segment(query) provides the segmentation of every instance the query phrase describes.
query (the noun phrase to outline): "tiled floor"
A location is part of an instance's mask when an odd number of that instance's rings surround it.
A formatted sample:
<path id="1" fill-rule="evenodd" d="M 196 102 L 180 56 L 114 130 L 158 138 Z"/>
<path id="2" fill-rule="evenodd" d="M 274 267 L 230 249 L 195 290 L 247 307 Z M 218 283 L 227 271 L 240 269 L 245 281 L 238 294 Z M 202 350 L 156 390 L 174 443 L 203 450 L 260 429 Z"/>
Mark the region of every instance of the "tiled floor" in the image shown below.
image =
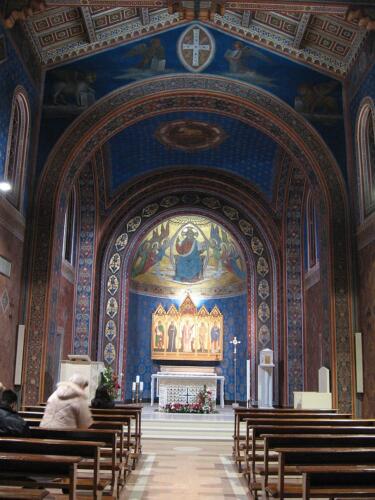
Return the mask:
<path id="1" fill-rule="evenodd" d="M 241 475 L 236 472 L 231 459 L 231 443 L 206 441 L 144 440 L 142 461 L 129 477 L 126 489 L 121 496 L 121 500 L 144 500 L 151 499 L 155 500 L 210 499 L 248 499 L 246 483 Z"/>

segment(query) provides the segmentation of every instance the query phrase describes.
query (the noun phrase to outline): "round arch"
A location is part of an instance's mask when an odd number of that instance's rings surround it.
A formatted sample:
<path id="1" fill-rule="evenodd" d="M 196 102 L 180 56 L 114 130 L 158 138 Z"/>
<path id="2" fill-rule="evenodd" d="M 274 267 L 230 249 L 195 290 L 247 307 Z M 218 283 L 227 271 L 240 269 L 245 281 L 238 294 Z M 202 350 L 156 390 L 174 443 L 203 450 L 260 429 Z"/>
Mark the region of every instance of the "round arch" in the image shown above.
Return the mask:
<path id="1" fill-rule="evenodd" d="M 350 284 L 348 270 L 350 260 L 348 240 L 347 201 L 343 180 L 336 162 L 324 142 L 315 130 L 289 106 L 265 91 L 247 84 L 228 79 L 201 75 L 174 75 L 162 78 L 156 78 L 126 86 L 104 97 L 72 124 L 57 143 L 48 159 L 40 182 L 36 206 L 37 227 L 34 237 L 33 281 L 31 287 L 26 362 L 29 383 L 26 397 L 27 401 L 35 401 L 41 394 L 44 363 L 40 363 L 39 354 L 47 346 L 46 338 L 53 333 L 54 304 L 53 299 L 56 294 L 57 281 L 54 276 L 60 265 L 58 253 L 53 251 L 60 246 L 59 221 L 67 199 L 65 194 L 81 167 L 98 147 L 119 131 L 137 121 L 164 111 L 201 110 L 233 116 L 268 134 L 287 151 L 290 156 L 303 168 L 313 188 L 319 190 L 324 194 L 323 211 L 327 218 L 327 244 L 331 245 L 332 261 L 329 266 L 332 271 L 330 279 L 334 293 L 330 306 L 332 343 L 336 346 L 336 356 L 332 364 L 335 368 L 333 374 L 334 402 L 340 404 L 340 408 L 350 411 L 353 391 L 352 375 L 348 368 L 352 359 L 350 328 L 350 307 L 349 294 Z M 44 325 L 44 336 L 39 325 Z"/>
<path id="2" fill-rule="evenodd" d="M 201 189 L 192 189 L 186 186 L 173 193 L 165 187 L 165 191 L 157 189 L 157 195 L 141 201 L 130 214 L 124 211 L 124 217 L 116 217 L 117 225 L 105 231 L 102 237 L 102 276 L 97 278 L 97 288 L 101 289 L 99 310 L 100 314 L 98 333 L 100 337 L 98 344 L 99 357 L 122 372 L 122 361 L 119 357 L 119 352 L 127 352 L 123 347 L 127 340 L 128 328 L 128 298 L 130 265 L 135 251 L 145 234 L 166 218 L 179 214 L 194 214 L 204 216 L 221 225 L 236 238 L 244 255 L 247 273 L 247 319 L 248 327 L 247 350 L 251 354 L 252 382 L 252 396 L 256 394 L 256 361 L 260 349 L 267 347 L 273 348 L 278 352 L 280 325 L 276 312 L 280 306 L 278 287 L 280 280 L 280 265 L 278 248 L 261 222 L 270 217 L 262 217 L 253 209 L 244 209 L 234 198 L 216 191 L 209 178 L 204 179 L 202 175 L 196 178 Z M 107 291 L 111 276 L 116 282 L 116 290 Z M 107 309 L 109 302 L 113 302 L 118 312 L 112 317 L 113 311 Z M 278 373 L 275 380 L 275 388 L 278 388 Z M 274 227 L 273 236 L 278 235 L 278 229 Z M 276 390 L 275 395 L 278 401 L 280 391 Z M 120 338 L 117 334 L 125 335 L 125 339 Z M 107 333 L 109 323 L 112 327 Z M 164 181 L 168 183 L 168 174 Z M 272 226 L 272 220 L 268 227 Z"/>

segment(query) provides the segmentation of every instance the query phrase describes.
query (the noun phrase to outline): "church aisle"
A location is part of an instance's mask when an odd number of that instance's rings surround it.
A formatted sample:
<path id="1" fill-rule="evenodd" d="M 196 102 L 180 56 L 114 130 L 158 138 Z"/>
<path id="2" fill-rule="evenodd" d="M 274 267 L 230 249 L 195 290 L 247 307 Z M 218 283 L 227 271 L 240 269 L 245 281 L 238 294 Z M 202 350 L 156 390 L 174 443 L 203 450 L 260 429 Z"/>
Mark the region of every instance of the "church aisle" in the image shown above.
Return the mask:
<path id="1" fill-rule="evenodd" d="M 164 500 L 180 498 L 199 499 L 248 499 L 246 482 L 233 466 L 231 459 L 231 442 L 222 442 L 216 443 L 211 441 L 151 440 L 145 439 L 143 443 L 143 457 L 136 470 L 129 476 L 126 488 L 122 495 L 120 500 L 148 500 Z"/>

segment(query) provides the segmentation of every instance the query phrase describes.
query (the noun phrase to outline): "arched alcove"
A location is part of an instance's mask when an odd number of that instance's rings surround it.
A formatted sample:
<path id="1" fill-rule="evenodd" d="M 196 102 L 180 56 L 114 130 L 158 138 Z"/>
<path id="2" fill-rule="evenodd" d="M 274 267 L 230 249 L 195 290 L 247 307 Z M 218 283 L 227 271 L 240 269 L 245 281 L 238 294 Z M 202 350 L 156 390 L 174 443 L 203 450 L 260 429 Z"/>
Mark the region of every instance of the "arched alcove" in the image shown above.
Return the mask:
<path id="1" fill-rule="evenodd" d="M 347 202 L 342 177 L 335 161 L 321 138 L 304 119 L 288 106 L 266 92 L 250 85 L 222 78 L 199 75 L 179 76 L 157 78 L 128 86 L 107 96 L 76 120 L 61 138 L 49 157 L 42 179 L 37 202 L 39 218 L 37 231 L 30 306 L 27 360 L 30 383 L 27 388 L 27 399 L 36 400 L 43 388 L 43 365 L 36 361 L 35 351 L 43 349 L 44 357 L 47 347 L 46 336 L 53 334 L 53 308 L 48 304 L 58 292 L 58 286 L 54 275 L 61 265 L 56 251 L 61 242 L 59 221 L 66 201 L 64 194 L 84 163 L 103 143 L 119 131 L 145 116 L 152 116 L 165 110 L 199 110 L 232 116 L 261 130 L 282 146 L 304 171 L 310 182 L 312 190 L 321 192 L 321 212 L 324 222 L 322 242 L 328 250 L 327 280 L 333 291 L 328 307 L 330 320 L 329 329 L 332 343 L 336 348 L 332 361 L 332 370 L 334 401 L 339 401 L 341 409 L 350 409 L 352 396 L 352 379 L 347 367 L 351 361 L 350 310 L 350 283 L 348 275 L 349 258 L 347 232 Z M 245 189 L 235 179 L 220 185 L 220 176 L 217 176 L 216 195 L 224 190 L 238 191 L 232 199 L 235 205 L 250 205 L 251 201 Z M 201 189 L 200 180 L 186 173 L 170 180 L 165 190 L 170 194 L 185 187 L 185 182 L 188 178 L 192 189 Z M 137 195 L 134 190 L 135 185 L 131 185 L 121 194 L 128 197 L 127 203 L 148 195 L 161 181 L 156 172 L 153 185 L 139 185 Z M 117 217 L 124 205 L 120 201 L 112 207 L 109 225 Z M 136 216 L 141 218 L 141 222 L 147 219 L 142 213 L 137 214 L 134 206 L 129 206 L 128 221 Z M 49 255 L 53 255 L 47 270 L 45 264 Z M 214 179 L 205 179 L 209 190 Z M 42 188 L 46 185 L 55 186 L 55 190 Z M 40 325 L 44 325 L 45 334 L 41 332 Z"/>
<path id="2" fill-rule="evenodd" d="M 98 350 L 98 356 L 119 372 L 127 374 L 124 387 L 129 395 L 131 380 L 138 367 L 143 365 L 141 372 L 146 384 L 146 398 L 149 394 L 150 376 L 158 364 L 151 361 L 151 329 L 150 325 L 152 312 L 160 303 L 167 310 L 172 304 L 179 305 L 181 294 L 191 293 L 192 298 L 197 297 L 197 290 L 200 296 L 199 308 L 205 304 L 209 312 L 216 305 L 224 304 L 224 337 L 223 358 L 221 363 L 214 363 L 224 372 L 228 385 L 227 398 L 233 399 L 233 361 L 229 341 L 234 335 L 241 339 L 241 361 L 238 367 L 240 397 L 245 398 L 245 361 L 247 354 L 251 361 L 252 383 L 252 397 L 256 399 L 256 362 L 260 348 L 269 347 L 278 351 L 280 326 L 277 314 L 279 300 L 277 283 L 280 270 L 276 245 L 269 233 L 269 225 L 262 225 L 260 212 L 256 217 L 252 206 L 253 213 L 215 191 L 215 187 L 211 181 L 210 191 L 193 190 L 186 185 L 177 193 L 154 196 L 146 202 L 139 204 L 135 212 L 126 217 L 119 217 L 119 223 L 107 240 L 107 234 L 102 240 L 109 241 L 105 247 L 102 268 Z M 140 300 L 143 304 L 151 303 L 146 316 L 141 319 L 141 326 L 135 326 L 131 302 L 135 300 L 134 288 L 139 289 L 140 285 L 131 281 L 134 261 L 138 263 L 139 248 L 145 240 L 161 237 L 162 227 L 165 236 L 167 221 L 188 218 L 203 220 L 220 235 L 216 236 L 222 239 L 222 231 L 235 244 L 238 254 L 243 255 L 243 282 L 240 288 L 238 282 L 232 290 L 222 290 L 212 280 L 210 289 L 199 293 L 202 283 L 189 283 L 189 290 L 181 283 L 177 286 L 176 297 L 170 287 L 173 283 L 169 281 L 169 292 L 162 294 L 159 286 L 143 288 L 143 296 L 154 297 Z M 132 343 L 134 328 L 144 328 L 141 352 Z M 278 402 L 280 391 L 276 384 L 274 397 Z M 131 370 L 126 364 L 132 355 Z M 234 309 L 239 314 L 237 319 L 233 314 Z M 263 214 L 263 221 L 271 216 Z M 214 251 L 210 251 L 211 265 Z M 201 177 L 199 185 L 205 181 Z"/>

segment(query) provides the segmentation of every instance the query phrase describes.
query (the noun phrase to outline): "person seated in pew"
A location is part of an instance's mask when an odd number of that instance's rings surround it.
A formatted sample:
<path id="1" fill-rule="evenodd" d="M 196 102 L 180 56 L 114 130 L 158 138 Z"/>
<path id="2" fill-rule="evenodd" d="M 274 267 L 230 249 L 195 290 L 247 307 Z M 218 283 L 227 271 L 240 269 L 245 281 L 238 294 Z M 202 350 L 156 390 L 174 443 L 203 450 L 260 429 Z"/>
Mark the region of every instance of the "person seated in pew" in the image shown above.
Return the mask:
<path id="1" fill-rule="evenodd" d="M 110 397 L 107 388 L 103 385 L 99 385 L 96 390 L 95 397 L 96 398 L 92 399 L 91 404 L 92 408 L 96 408 L 109 409 L 114 408 L 115 404 L 113 400 Z"/>
<path id="2" fill-rule="evenodd" d="M 29 433 L 29 429 L 28 425 L 22 417 L 16 412 L 17 402 L 17 396 L 15 392 L 9 389 L 5 389 L 2 393 L 0 404 L 0 436 L 24 436 Z"/>
<path id="3" fill-rule="evenodd" d="M 74 374 L 69 380 L 58 384 L 55 392 L 49 397 L 40 426 L 46 428 L 76 428 L 80 429 L 89 428 L 93 422 L 91 412 L 89 408 L 88 399 L 85 393 L 85 389 L 88 385 L 88 380 L 80 374 Z"/>

